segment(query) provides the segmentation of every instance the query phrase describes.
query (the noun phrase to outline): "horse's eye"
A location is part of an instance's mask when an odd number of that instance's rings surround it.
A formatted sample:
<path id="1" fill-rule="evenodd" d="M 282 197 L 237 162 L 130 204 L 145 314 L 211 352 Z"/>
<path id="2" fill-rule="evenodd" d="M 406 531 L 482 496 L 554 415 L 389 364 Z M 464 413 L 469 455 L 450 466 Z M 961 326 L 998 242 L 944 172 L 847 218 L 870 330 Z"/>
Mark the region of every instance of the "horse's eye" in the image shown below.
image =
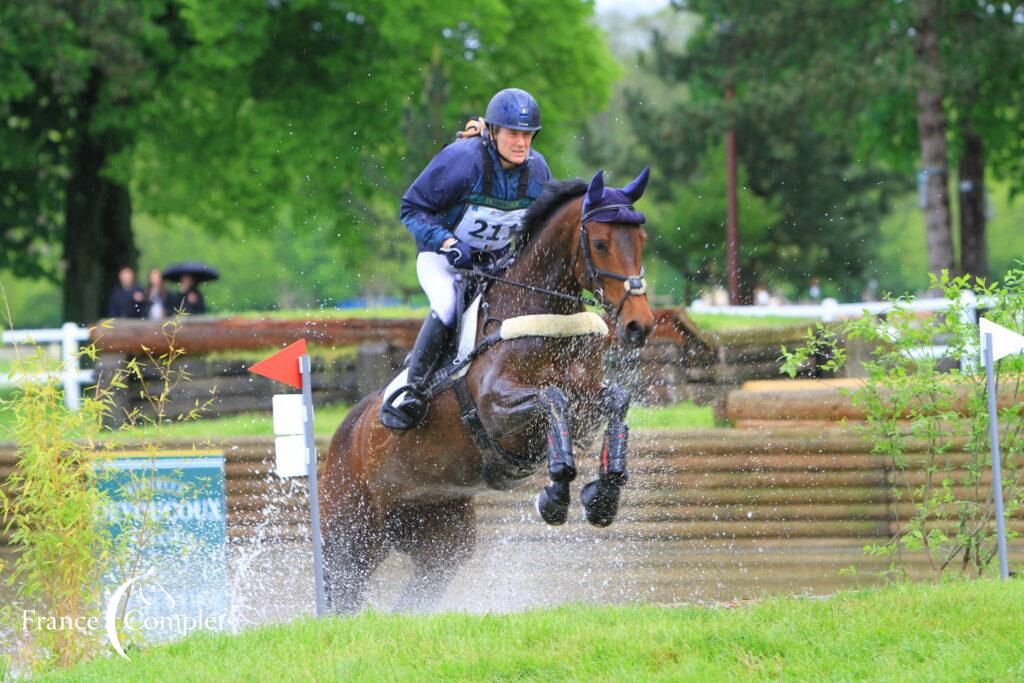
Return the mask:
<path id="1" fill-rule="evenodd" d="M 604 253 L 608 253 L 608 247 L 606 242 L 602 240 L 595 240 L 594 245 L 597 252 Z"/>

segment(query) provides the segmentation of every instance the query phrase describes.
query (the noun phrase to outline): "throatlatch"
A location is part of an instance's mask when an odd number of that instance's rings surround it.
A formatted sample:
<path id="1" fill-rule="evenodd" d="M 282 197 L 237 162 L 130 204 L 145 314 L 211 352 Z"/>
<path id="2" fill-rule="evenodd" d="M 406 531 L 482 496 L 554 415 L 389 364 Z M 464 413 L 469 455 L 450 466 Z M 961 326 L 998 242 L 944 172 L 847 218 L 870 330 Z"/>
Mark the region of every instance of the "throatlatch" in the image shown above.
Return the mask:
<path id="1" fill-rule="evenodd" d="M 540 402 L 547 408 L 549 415 L 548 450 L 547 449 L 548 470 L 551 483 L 538 494 L 536 505 L 538 513 L 545 522 L 551 525 L 560 525 L 566 522 L 570 500 L 569 485 L 575 478 L 577 473 L 572 452 L 572 444 L 568 420 L 569 410 L 569 402 L 564 393 L 557 387 L 547 387 L 540 393 Z"/>
<path id="2" fill-rule="evenodd" d="M 604 527 L 612 523 L 617 513 L 621 487 L 629 480 L 626 465 L 629 428 L 625 421 L 630 401 L 628 393 L 617 384 L 612 384 L 605 388 L 604 393 L 605 404 L 609 414 L 609 420 L 602 447 L 599 477 L 584 486 L 581 493 L 581 501 L 588 522 L 595 526 Z"/>

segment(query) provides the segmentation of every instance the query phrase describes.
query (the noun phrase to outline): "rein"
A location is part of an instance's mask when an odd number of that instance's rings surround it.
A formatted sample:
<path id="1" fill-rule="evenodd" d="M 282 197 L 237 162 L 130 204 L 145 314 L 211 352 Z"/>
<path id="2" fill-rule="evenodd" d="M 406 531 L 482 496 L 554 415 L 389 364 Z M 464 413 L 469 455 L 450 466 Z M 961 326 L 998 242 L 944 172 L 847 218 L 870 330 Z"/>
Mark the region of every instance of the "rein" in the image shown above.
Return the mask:
<path id="1" fill-rule="evenodd" d="M 598 299 L 576 295 L 512 280 L 476 268 L 469 270 L 468 274 L 528 290 L 533 292 L 580 303 L 586 306 L 600 307 L 616 321 L 626 301 L 632 296 L 646 296 L 645 268 L 642 264 L 639 275 L 629 276 L 597 268 L 593 262 L 590 250 L 586 223 L 594 214 L 617 208 L 632 208 L 628 203 L 599 207 L 591 210 L 582 216 L 579 225 L 579 243 L 584 256 L 584 264 L 591 287 Z M 625 294 L 614 308 L 604 300 L 603 287 L 596 286 L 602 276 L 625 283 Z M 491 269 L 503 269 L 509 267 L 515 260 L 515 254 L 509 254 L 508 261 L 503 263 L 503 259 L 497 259 L 491 264 Z"/>

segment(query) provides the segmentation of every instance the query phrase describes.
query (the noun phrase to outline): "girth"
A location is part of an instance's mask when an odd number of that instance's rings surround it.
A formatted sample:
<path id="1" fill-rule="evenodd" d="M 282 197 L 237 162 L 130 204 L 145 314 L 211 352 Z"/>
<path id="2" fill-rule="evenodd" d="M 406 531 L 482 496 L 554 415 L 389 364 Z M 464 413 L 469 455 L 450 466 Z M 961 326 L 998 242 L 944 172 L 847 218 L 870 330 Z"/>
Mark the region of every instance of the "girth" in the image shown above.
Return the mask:
<path id="1" fill-rule="evenodd" d="M 462 376 L 452 385 L 460 407 L 460 419 L 482 457 L 484 480 L 489 487 L 496 490 L 510 490 L 535 471 L 537 462 L 518 462 L 490 437 L 480 418 L 478 409 L 469 387 L 466 376 Z"/>

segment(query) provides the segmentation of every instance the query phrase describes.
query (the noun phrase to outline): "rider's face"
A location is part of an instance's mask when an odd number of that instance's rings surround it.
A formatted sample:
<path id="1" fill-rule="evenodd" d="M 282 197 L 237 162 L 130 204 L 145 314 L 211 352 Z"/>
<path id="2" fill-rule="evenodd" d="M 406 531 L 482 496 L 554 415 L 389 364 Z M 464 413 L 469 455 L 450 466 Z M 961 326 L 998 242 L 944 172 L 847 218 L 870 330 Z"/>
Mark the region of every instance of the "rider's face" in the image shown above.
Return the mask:
<path id="1" fill-rule="evenodd" d="M 525 162 L 531 146 L 534 133 L 529 131 L 522 131 L 506 128 L 498 127 L 494 136 L 495 143 L 500 154 L 506 159 L 517 165 Z"/>

